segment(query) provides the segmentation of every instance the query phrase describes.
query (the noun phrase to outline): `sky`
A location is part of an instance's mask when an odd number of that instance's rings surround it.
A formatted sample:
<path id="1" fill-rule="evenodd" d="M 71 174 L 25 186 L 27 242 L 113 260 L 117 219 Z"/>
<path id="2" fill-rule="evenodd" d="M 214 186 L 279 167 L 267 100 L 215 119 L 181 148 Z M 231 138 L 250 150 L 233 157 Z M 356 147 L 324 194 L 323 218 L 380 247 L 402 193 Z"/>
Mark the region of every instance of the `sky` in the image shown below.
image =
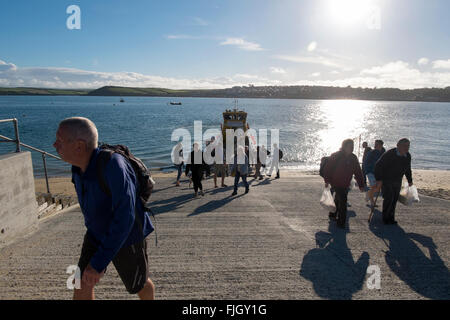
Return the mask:
<path id="1" fill-rule="evenodd" d="M 167 0 L 163 1 L 143 0 L 69 0 L 0 0 L 0 87 L 97 88 L 107 85 L 142 87 L 160 87 L 176 89 L 215 88 L 249 85 L 329 85 L 333 86 L 417 88 L 450 86 L 450 1 L 446 0 Z M 69 10 L 74 4 L 80 11 Z"/>

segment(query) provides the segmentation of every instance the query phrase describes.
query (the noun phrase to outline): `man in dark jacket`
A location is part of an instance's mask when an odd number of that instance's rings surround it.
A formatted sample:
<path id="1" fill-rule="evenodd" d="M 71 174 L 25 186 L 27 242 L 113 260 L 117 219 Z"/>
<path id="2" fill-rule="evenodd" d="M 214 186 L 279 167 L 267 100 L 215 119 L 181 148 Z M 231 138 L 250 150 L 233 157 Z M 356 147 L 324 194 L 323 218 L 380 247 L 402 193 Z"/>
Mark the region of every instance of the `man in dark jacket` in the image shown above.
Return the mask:
<path id="1" fill-rule="evenodd" d="M 394 148 L 384 153 L 375 165 L 376 191 L 382 190 L 384 200 L 383 203 L 383 222 L 386 224 L 396 224 L 395 217 L 395 210 L 401 188 L 403 176 L 405 175 L 410 186 L 413 186 L 411 167 L 411 156 L 409 152 L 410 142 L 408 139 L 404 138 L 397 142 L 397 148 Z"/>
<path id="2" fill-rule="evenodd" d="M 194 197 L 198 197 L 198 192 L 200 189 L 200 194 L 204 197 L 203 187 L 201 182 L 203 177 L 203 173 L 205 170 L 208 176 L 209 174 L 209 165 L 206 164 L 203 157 L 203 152 L 200 148 L 198 143 L 193 143 L 193 150 L 190 155 L 187 163 L 185 173 L 187 177 L 190 170 L 192 173 L 192 179 L 194 186 Z"/>
<path id="3" fill-rule="evenodd" d="M 110 191 L 110 195 L 106 194 L 101 187 L 97 174 L 97 161 L 101 151 L 98 147 L 98 132 L 93 122 L 85 118 L 76 117 L 63 120 L 59 125 L 54 146 L 58 153 L 64 161 L 72 164 L 72 177 L 75 187 L 87 230 L 82 247 L 80 259 L 78 265 L 81 275 L 81 288 L 74 289 L 74 299 L 94 299 L 94 287 L 105 273 L 107 265 L 112 261 L 129 293 L 138 294 L 141 299 L 154 299 L 154 286 L 148 275 L 148 258 L 146 250 L 146 237 L 154 230 L 148 214 L 140 200 L 137 194 L 138 182 L 131 164 L 121 155 L 113 153 L 103 169 L 105 181 Z"/>
<path id="4" fill-rule="evenodd" d="M 357 157 L 353 153 L 354 147 L 354 143 L 352 139 L 347 139 L 342 142 L 342 146 L 340 150 L 330 156 L 324 168 L 324 178 L 326 188 L 330 184 L 336 194 L 335 196 L 336 212 L 330 214 L 331 219 L 337 219 L 337 225 L 341 228 L 345 228 L 347 205 L 347 197 L 350 184 L 353 175 L 355 175 L 360 191 L 363 192 L 365 187 L 362 171 Z"/>

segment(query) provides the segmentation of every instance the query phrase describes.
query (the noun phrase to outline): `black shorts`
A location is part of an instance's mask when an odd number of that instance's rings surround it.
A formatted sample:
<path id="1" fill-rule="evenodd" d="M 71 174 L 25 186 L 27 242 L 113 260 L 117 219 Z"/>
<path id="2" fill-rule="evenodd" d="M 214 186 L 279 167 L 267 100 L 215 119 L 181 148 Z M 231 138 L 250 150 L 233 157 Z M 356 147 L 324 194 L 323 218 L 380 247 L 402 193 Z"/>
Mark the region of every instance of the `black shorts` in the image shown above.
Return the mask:
<path id="1" fill-rule="evenodd" d="M 145 238 L 143 241 L 134 244 L 130 246 L 121 248 L 112 261 L 127 290 L 131 294 L 135 294 L 142 290 L 149 276 L 148 267 L 147 244 Z M 91 259 L 97 251 L 97 246 L 90 236 L 86 232 L 84 239 L 80 257 L 78 264 L 80 271 L 82 277 L 84 270 L 90 262 Z"/>

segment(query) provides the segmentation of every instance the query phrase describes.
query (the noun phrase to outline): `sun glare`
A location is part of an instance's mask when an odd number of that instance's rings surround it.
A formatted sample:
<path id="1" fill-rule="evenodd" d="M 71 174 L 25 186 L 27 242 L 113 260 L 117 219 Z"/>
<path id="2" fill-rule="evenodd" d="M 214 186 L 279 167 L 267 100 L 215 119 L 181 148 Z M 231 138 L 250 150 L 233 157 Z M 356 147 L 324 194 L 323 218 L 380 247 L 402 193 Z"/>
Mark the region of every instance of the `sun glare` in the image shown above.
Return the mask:
<path id="1" fill-rule="evenodd" d="M 372 6 L 372 1 L 368 0 L 328 0 L 327 5 L 329 13 L 333 21 L 340 25 L 345 26 L 349 26 L 366 19 Z"/>
<path id="2" fill-rule="evenodd" d="M 328 153 L 336 151 L 340 147 L 342 140 L 350 138 L 355 140 L 355 153 L 356 155 L 358 150 L 357 139 L 360 134 L 364 134 L 362 126 L 367 115 L 371 109 L 372 103 L 368 101 L 348 100 L 325 100 L 320 105 L 320 109 L 325 118 L 328 127 L 320 132 L 319 135 L 321 139 L 321 149 Z"/>

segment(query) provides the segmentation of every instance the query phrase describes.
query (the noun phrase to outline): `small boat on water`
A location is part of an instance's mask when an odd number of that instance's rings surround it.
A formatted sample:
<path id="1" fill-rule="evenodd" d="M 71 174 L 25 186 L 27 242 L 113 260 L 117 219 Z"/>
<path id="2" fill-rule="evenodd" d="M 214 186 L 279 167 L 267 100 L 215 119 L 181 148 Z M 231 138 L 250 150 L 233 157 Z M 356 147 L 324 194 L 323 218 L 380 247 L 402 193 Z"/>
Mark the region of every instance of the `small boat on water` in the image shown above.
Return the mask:
<path id="1" fill-rule="evenodd" d="M 121 97 L 120 102 L 124 102 L 126 101 L 122 98 Z"/>
<path id="2" fill-rule="evenodd" d="M 170 102 L 170 105 L 182 105 L 182 103 L 180 102 Z"/>

